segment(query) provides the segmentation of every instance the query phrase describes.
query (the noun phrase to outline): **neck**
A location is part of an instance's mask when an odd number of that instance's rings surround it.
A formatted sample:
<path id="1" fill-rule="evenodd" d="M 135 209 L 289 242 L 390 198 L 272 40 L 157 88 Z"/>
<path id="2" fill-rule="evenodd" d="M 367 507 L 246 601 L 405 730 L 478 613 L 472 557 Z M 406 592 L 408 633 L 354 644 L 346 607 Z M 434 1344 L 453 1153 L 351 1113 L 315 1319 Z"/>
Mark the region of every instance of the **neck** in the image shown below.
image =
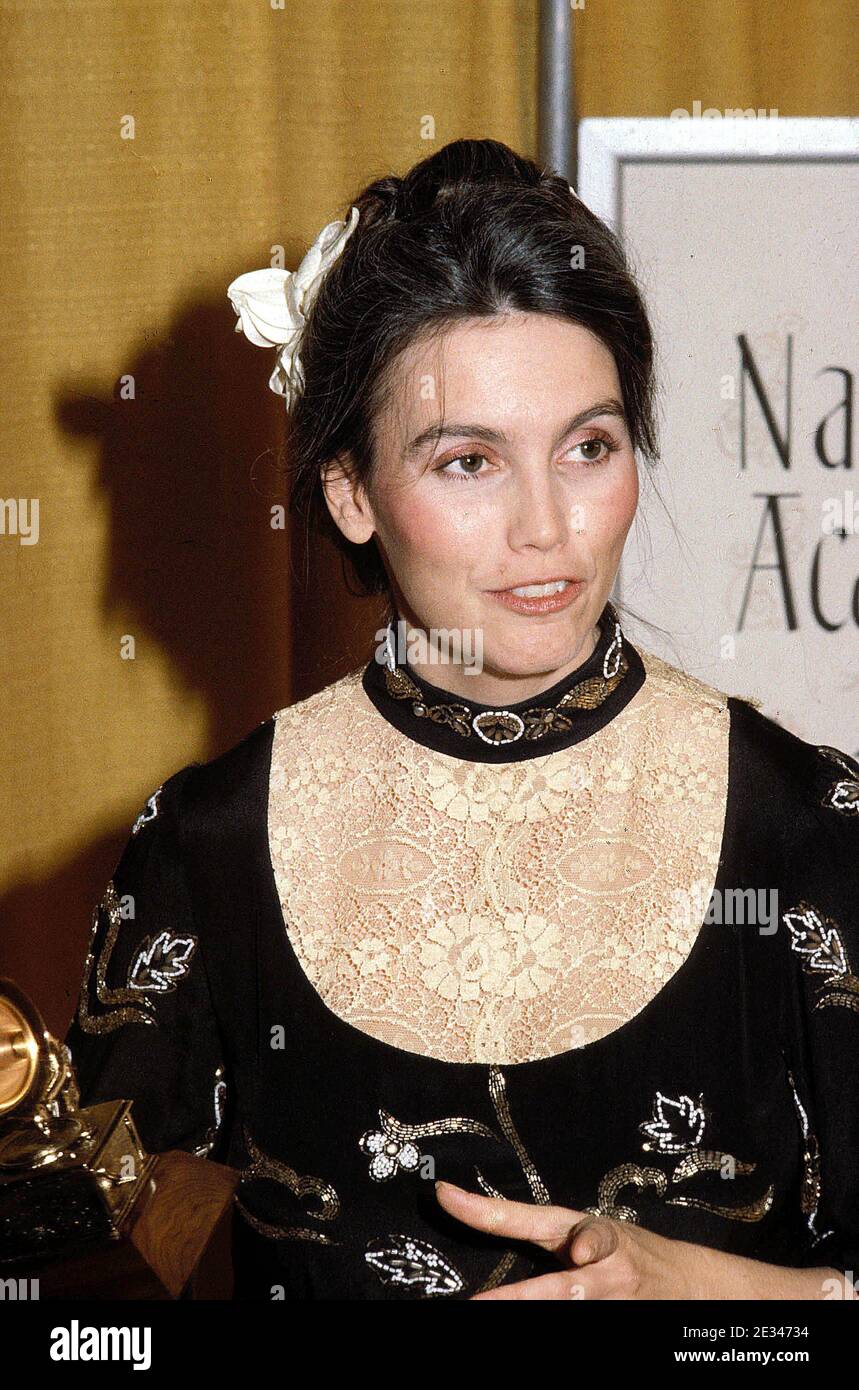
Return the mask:
<path id="1" fill-rule="evenodd" d="M 522 675 L 504 671 L 488 662 L 480 668 L 466 660 L 460 662 L 434 661 L 417 658 L 415 652 L 426 653 L 427 644 L 423 630 L 413 627 L 406 619 L 400 619 L 406 662 L 409 670 L 427 682 L 443 689 L 452 695 L 468 701 L 488 705 L 504 706 L 535 698 L 573 673 L 587 661 L 596 648 L 600 635 L 599 627 L 595 626 L 588 631 L 580 645 L 569 660 L 561 665 Z M 397 620 L 395 615 L 392 633 L 397 637 Z"/>
<path id="2" fill-rule="evenodd" d="M 511 698 L 511 685 L 505 684 L 502 699 L 476 699 L 467 685 L 460 695 L 449 675 L 451 668 L 422 663 L 422 670 L 443 671 L 443 686 L 427 679 L 398 647 L 396 625 L 389 629 L 390 642 L 371 659 L 361 676 L 364 691 L 379 712 L 404 735 L 440 753 L 473 761 L 512 762 L 558 751 L 586 737 L 609 722 L 631 700 L 646 678 L 643 663 L 632 645 L 624 640 L 613 606 L 607 603 L 600 617 L 598 641 L 586 657 L 581 652 L 566 674 L 558 675 L 558 667 L 529 682 L 528 688 L 537 693 L 519 700 Z M 465 683 L 478 677 L 464 676 Z"/>

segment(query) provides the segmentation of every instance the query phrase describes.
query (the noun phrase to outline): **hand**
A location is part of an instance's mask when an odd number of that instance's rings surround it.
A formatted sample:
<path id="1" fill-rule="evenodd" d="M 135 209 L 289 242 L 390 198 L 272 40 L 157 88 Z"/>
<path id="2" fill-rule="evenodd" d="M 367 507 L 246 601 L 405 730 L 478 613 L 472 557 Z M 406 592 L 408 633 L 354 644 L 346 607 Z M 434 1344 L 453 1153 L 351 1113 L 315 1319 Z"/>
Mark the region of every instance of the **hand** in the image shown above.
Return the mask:
<path id="1" fill-rule="evenodd" d="M 559 1206 L 531 1204 L 483 1196 L 441 1181 L 435 1185 L 439 1202 L 452 1215 L 481 1231 L 531 1242 L 557 1257 L 562 1267 L 558 1272 L 537 1276 L 473 1296 L 477 1299 L 666 1299 L 696 1296 L 690 1292 L 696 1278 L 696 1246 L 656 1235 L 635 1225 Z"/>
<path id="2" fill-rule="evenodd" d="M 495 1299 L 548 1300 L 557 1299 L 606 1300 L 745 1299 L 824 1298 L 826 1280 L 844 1278 L 832 1269 L 798 1269 L 776 1266 L 656 1234 L 631 1223 L 553 1205 L 538 1205 L 488 1197 L 439 1180 L 435 1195 L 446 1212 L 476 1229 L 530 1242 L 557 1257 L 561 1269 L 471 1296 L 471 1301 Z"/>

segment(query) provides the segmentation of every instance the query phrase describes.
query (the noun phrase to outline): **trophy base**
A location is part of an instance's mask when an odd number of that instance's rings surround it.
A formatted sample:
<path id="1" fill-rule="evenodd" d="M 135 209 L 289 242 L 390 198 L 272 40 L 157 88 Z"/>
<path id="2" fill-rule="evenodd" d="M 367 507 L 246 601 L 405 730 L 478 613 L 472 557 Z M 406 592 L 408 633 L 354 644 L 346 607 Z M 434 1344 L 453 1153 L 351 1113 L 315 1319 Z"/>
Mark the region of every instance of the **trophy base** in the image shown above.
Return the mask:
<path id="1" fill-rule="evenodd" d="M 13 1162 L 0 1161 L 0 1268 L 41 1255 L 50 1255 L 90 1241 L 118 1238 L 123 1224 L 143 1189 L 155 1162 L 143 1149 L 132 1118 L 130 1101 L 112 1101 L 94 1105 L 77 1112 L 82 1124 L 81 1140 L 59 1149 L 53 1161 L 45 1161 L 39 1151 L 45 1144 L 44 1136 L 33 1127 L 32 1147 L 40 1160 L 37 1167 L 29 1161 L 20 1130 L 13 1137 L 17 1145 Z M 8 1157 L 12 1150 L 8 1141 L 3 1153 Z"/>
<path id="2" fill-rule="evenodd" d="M 240 1176 L 236 1170 L 180 1150 L 154 1155 L 148 1179 L 119 1231 L 108 1232 L 71 1247 L 0 1267 L 0 1280 L 18 1280 L 18 1299 L 65 1300 L 168 1300 L 186 1297 L 228 1301 L 232 1296 L 233 1282 L 230 1248 L 232 1197 Z"/>
<path id="3" fill-rule="evenodd" d="M 230 1238 L 232 1197 L 240 1176 L 237 1171 L 180 1150 L 149 1156 L 141 1145 L 128 1100 L 105 1101 L 82 1108 L 70 1049 L 49 1034 L 37 1009 L 13 981 L 0 977 L 0 1298 L 179 1298 L 185 1290 L 193 1296 L 231 1297 L 232 1275 L 229 1243 L 211 1251 L 215 1234 Z M 205 1272 L 200 1266 L 204 1256 L 214 1254 Z"/>

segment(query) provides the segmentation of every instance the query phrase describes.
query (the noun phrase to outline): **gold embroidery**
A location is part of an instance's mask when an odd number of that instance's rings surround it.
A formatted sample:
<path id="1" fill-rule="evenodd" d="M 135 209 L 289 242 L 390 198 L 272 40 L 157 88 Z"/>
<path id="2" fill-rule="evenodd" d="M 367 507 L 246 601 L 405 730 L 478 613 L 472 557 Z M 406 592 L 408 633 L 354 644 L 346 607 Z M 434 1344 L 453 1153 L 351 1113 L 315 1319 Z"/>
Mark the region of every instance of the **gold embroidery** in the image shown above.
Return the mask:
<path id="1" fill-rule="evenodd" d="M 516 1252 L 507 1251 L 491 1273 L 483 1283 L 478 1286 L 477 1292 L 487 1292 L 499 1286 L 506 1277 L 515 1263 L 518 1256 Z"/>
<path id="2" fill-rule="evenodd" d="M 385 673 L 387 689 L 394 698 L 403 699 L 410 698 L 423 702 L 423 695 L 420 689 L 402 668 L 398 666 L 393 672 L 387 667 Z M 462 705 L 462 709 L 466 711 L 467 707 Z"/>
<path id="3" fill-rule="evenodd" d="M 272 751 L 268 821 L 269 844 L 286 931 L 305 974 L 328 1008 L 351 1025 L 400 1049 L 449 1061 L 502 1065 L 558 1055 L 609 1035 L 640 1012 L 686 961 L 701 929 L 718 869 L 727 795 L 729 716 L 725 696 L 641 651 L 648 679 L 615 719 L 573 747 L 512 763 L 491 764 L 443 755 L 406 737 L 378 714 L 355 673 L 277 714 Z"/>
<path id="4" fill-rule="evenodd" d="M 259 1148 L 245 1126 L 243 1133 L 252 1162 L 242 1170 L 242 1183 L 258 1178 L 267 1178 L 284 1185 L 300 1200 L 310 1195 L 316 1197 L 320 1203 L 320 1210 L 308 1214 L 319 1220 L 332 1221 L 340 1214 L 340 1200 L 333 1186 L 321 1178 L 310 1175 L 300 1175 L 289 1165 L 268 1155 Z"/>
<path id="5" fill-rule="evenodd" d="M 716 1151 L 696 1151 L 685 1156 L 675 1168 L 672 1175 L 672 1181 L 677 1182 L 684 1181 L 702 1172 L 722 1170 L 727 1161 L 735 1171 L 744 1174 L 752 1173 L 757 1165 L 753 1163 L 747 1163 L 737 1160 L 731 1155 Z"/>
<path id="6" fill-rule="evenodd" d="M 310 1196 L 317 1198 L 320 1204 L 319 1210 L 305 1213 L 315 1220 L 330 1222 L 339 1216 L 341 1209 L 340 1200 L 332 1184 L 312 1175 L 301 1175 L 288 1164 L 272 1157 L 258 1147 L 245 1125 L 242 1133 L 252 1162 L 242 1170 L 240 1185 L 259 1179 L 268 1179 L 285 1186 L 301 1201 Z M 250 1225 L 261 1234 L 271 1239 L 290 1239 L 307 1240 L 329 1245 L 338 1243 L 325 1233 L 301 1226 L 285 1226 L 262 1220 L 249 1210 L 236 1193 L 234 1202 Z"/>
<path id="7" fill-rule="evenodd" d="M 127 988 L 111 988 L 107 983 L 107 971 L 121 925 L 121 909 L 114 882 L 109 880 L 102 902 L 93 910 L 90 941 L 85 962 L 77 1015 L 80 1026 L 86 1033 L 99 1034 L 113 1031 L 127 1023 L 139 1023 L 158 1026 L 150 1001 L 138 991 Z M 95 965 L 96 999 L 112 1012 L 99 1015 L 90 1014 L 88 1002 L 89 989 L 94 963 Z M 101 912 L 106 913 L 108 928 L 103 946 L 95 963 L 95 946 Z M 136 1007 L 117 1007 L 131 1004 Z"/>
<path id="8" fill-rule="evenodd" d="M 490 1128 L 477 1121 L 464 1117 L 450 1117 L 418 1124 L 406 1124 L 398 1120 L 388 1112 L 380 1108 L 378 1114 L 382 1129 L 364 1131 L 359 1140 L 360 1149 L 372 1156 L 370 1175 L 375 1181 L 385 1181 L 393 1177 L 400 1168 L 411 1173 L 420 1166 L 423 1156 L 412 1141 L 420 1138 L 458 1133 L 473 1133 L 501 1142 Z"/>
<path id="9" fill-rule="evenodd" d="M 676 1164 L 671 1177 L 672 1184 L 687 1181 L 701 1173 L 721 1170 L 725 1164 L 731 1164 L 732 1173 L 750 1174 L 756 1170 L 756 1164 L 743 1161 L 723 1152 L 699 1147 L 710 1118 L 701 1094 L 696 1102 L 686 1094 L 673 1099 L 657 1091 L 654 1103 L 654 1118 L 638 1126 L 654 1142 L 642 1141 L 642 1149 L 665 1153 L 685 1153 L 684 1157 Z M 665 1197 L 666 1204 L 693 1207 L 732 1219 L 751 1222 L 759 1220 L 771 1209 L 775 1188 L 770 1186 L 761 1197 L 745 1205 L 730 1206 L 687 1195 Z"/>
<path id="10" fill-rule="evenodd" d="M 488 1075 L 490 1095 L 503 1132 L 516 1153 L 535 1201 L 542 1204 L 551 1204 L 551 1199 L 547 1190 L 517 1131 L 511 1116 L 506 1091 L 506 1082 L 502 1072 L 497 1066 L 491 1066 Z"/>
<path id="11" fill-rule="evenodd" d="M 479 1169 L 475 1168 L 475 1173 L 478 1184 L 484 1194 L 490 1197 L 503 1199 L 503 1195 L 486 1180 Z"/>
<path id="12" fill-rule="evenodd" d="M 273 1240 L 283 1240 L 288 1239 L 303 1240 L 328 1245 L 335 1245 L 340 1243 L 332 1240 L 326 1233 L 302 1227 L 288 1227 L 279 1225 L 262 1220 L 249 1211 L 238 1195 L 236 1194 L 233 1199 L 236 1206 L 250 1226 L 264 1236 Z"/>
<path id="13" fill-rule="evenodd" d="M 774 1189 L 771 1185 L 761 1198 L 745 1206 L 723 1206 L 704 1200 L 687 1196 L 678 1196 L 665 1199 L 667 1204 L 695 1208 L 732 1219 L 747 1222 L 753 1222 L 761 1220 L 771 1208 L 774 1196 Z"/>
<path id="14" fill-rule="evenodd" d="M 630 1205 L 617 1203 L 617 1196 L 624 1187 L 634 1186 L 639 1192 L 649 1187 L 653 1187 L 659 1196 L 663 1196 L 667 1186 L 667 1180 L 663 1172 L 655 1168 L 643 1168 L 633 1163 L 624 1163 L 609 1171 L 599 1183 L 597 1205 L 583 1208 L 588 1214 L 601 1215 L 618 1220 L 638 1223 L 638 1215 Z"/>
<path id="15" fill-rule="evenodd" d="M 728 1206 L 685 1195 L 667 1197 L 668 1181 L 664 1173 L 655 1168 L 642 1168 L 632 1163 L 624 1163 L 608 1172 L 599 1184 L 597 1205 L 583 1208 L 587 1213 L 637 1223 L 639 1218 L 633 1207 L 626 1204 L 617 1204 L 617 1195 L 625 1186 L 634 1185 L 639 1192 L 651 1186 L 667 1205 L 694 1207 L 728 1218 L 748 1222 L 761 1220 L 771 1208 L 775 1190 L 773 1186 L 768 1187 L 763 1196 L 746 1205 Z M 671 1181 L 681 1181 L 693 1176 L 697 1169 L 690 1157 L 675 1168 Z M 746 1173 L 753 1171 L 756 1165 L 736 1162 L 737 1170 Z M 725 1155 L 714 1153 L 693 1156 L 697 1158 L 724 1160 Z M 710 1167 L 721 1167 L 720 1162 L 709 1164 Z"/>
<path id="16" fill-rule="evenodd" d="M 416 683 L 399 666 L 395 671 L 385 670 L 386 689 L 395 699 L 411 699 L 413 713 L 420 718 L 427 718 L 438 724 L 445 724 L 463 737 L 472 737 L 475 733 L 486 742 L 493 744 L 513 743 L 522 737 L 532 741 L 540 739 L 550 732 L 567 732 L 574 724 L 561 710 L 592 710 L 599 707 L 618 686 L 629 670 L 629 663 L 621 648 L 617 669 L 612 675 L 586 678 L 566 692 L 555 707 L 531 707 L 522 716 L 506 709 L 488 710 L 473 716 L 470 707 L 465 703 L 450 701 L 428 705 Z"/>
<path id="17" fill-rule="evenodd" d="M 478 1121 L 460 1116 L 414 1124 L 402 1123 L 381 1107 L 378 1112 L 382 1129 L 364 1132 L 359 1139 L 359 1148 L 373 1155 L 369 1174 L 375 1181 L 386 1181 L 402 1168 L 410 1172 L 418 1167 L 423 1157 L 412 1142 L 416 1139 L 458 1133 L 469 1133 L 503 1143 L 502 1139 L 489 1127 Z M 535 1201 L 544 1204 L 551 1204 L 549 1193 L 519 1135 L 511 1115 L 504 1076 L 498 1067 L 489 1067 L 488 1078 L 490 1096 L 504 1136 L 516 1154 Z M 503 1280 L 517 1257 L 517 1252 L 507 1250 L 480 1288 L 484 1290 L 494 1287 Z M 496 1198 L 504 1198 L 484 1177 L 475 1166 L 476 1182 L 486 1195 Z M 387 1254 L 382 1253 L 382 1267 L 387 1270 Z M 398 1256 L 393 1265 L 400 1268 L 400 1261 Z"/>
<path id="18" fill-rule="evenodd" d="M 405 1124 L 380 1108 L 379 1116 L 386 1133 L 399 1140 L 406 1141 L 431 1136 L 455 1133 L 473 1133 L 498 1141 L 498 1137 L 491 1128 L 481 1122 L 465 1117 L 453 1117 L 417 1124 Z"/>
<path id="19" fill-rule="evenodd" d="M 804 1146 L 803 1153 L 803 1175 L 800 1199 L 800 1207 L 805 1216 L 809 1231 L 817 1244 L 822 1237 L 816 1228 L 821 1192 L 820 1154 L 817 1138 L 810 1125 L 807 1113 L 801 1102 L 792 1070 L 788 1067 L 787 1074 L 794 1104 L 801 1128 Z"/>
<path id="20" fill-rule="evenodd" d="M 557 708 L 562 710 L 567 709 L 591 710 L 599 707 L 621 682 L 629 668 L 625 654 L 621 653 L 619 667 L 614 675 L 607 677 L 600 676 L 588 678 L 576 685 L 559 700 Z"/>
<path id="21" fill-rule="evenodd" d="M 833 990 L 828 993 L 816 1002 L 815 1008 L 831 1006 L 840 1006 L 845 1007 L 855 1012 L 859 1012 L 859 998 L 854 994 L 843 993 Z"/>

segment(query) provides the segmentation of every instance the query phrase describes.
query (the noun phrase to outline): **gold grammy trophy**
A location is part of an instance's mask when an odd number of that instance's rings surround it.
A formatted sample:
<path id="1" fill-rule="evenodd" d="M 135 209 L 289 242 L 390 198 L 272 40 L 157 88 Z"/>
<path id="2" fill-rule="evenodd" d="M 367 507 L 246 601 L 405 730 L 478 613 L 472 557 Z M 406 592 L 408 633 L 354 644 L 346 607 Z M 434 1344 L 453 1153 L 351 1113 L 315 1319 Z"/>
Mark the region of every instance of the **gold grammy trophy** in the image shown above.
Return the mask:
<path id="1" fill-rule="evenodd" d="M 0 978 L 0 1278 L 38 1274 L 44 1296 L 113 1297 L 177 1297 L 189 1282 L 231 1202 L 238 1175 L 233 1169 L 181 1151 L 149 1156 L 143 1148 L 132 1117 L 132 1102 L 122 1098 L 81 1108 L 70 1049 L 48 1032 L 36 1007 L 11 980 Z"/>
<path id="2" fill-rule="evenodd" d="M 115 1238 L 156 1161 L 144 1152 L 131 1115 L 131 1103 L 124 1100 L 102 1103 L 80 1110 L 78 1088 L 68 1047 L 49 1034 L 35 1006 L 10 980 L 0 979 L 0 1261 L 50 1253 L 69 1244 L 106 1236 Z"/>

